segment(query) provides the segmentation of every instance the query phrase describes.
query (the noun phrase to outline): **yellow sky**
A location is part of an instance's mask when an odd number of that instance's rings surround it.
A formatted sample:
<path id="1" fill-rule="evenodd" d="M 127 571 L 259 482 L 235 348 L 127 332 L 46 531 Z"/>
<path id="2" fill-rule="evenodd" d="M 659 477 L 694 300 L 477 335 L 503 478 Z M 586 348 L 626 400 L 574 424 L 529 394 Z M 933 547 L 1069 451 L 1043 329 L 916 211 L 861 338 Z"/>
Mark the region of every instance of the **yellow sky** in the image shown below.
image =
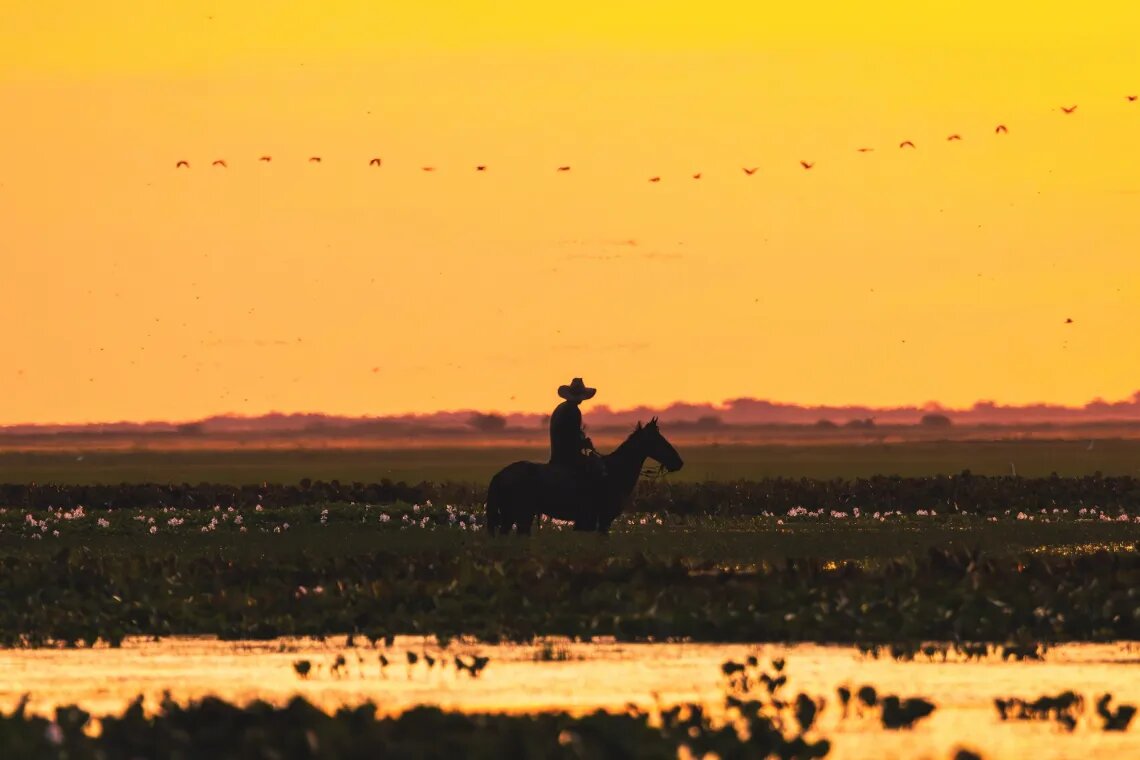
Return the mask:
<path id="1" fill-rule="evenodd" d="M 621 406 L 753 396 L 800 403 L 1062 402 L 1125 397 L 1140 387 L 1140 148 L 1140 105 L 1124 98 L 1140 91 L 1139 10 L 1131 3 L 916 4 L 899 2 L 806 4 L 615 2 L 560 5 L 529 2 L 55 2 L 14 1 L 0 9 L 0 300 L 6 358 L 0 366 L 0 423 L 191 418 L 223 412 L 312 411 L 377 414 L 456 408 L 541 411 L 557 400 L 553 389 L 577 374 L 601 388 L 595 402 Z"/>

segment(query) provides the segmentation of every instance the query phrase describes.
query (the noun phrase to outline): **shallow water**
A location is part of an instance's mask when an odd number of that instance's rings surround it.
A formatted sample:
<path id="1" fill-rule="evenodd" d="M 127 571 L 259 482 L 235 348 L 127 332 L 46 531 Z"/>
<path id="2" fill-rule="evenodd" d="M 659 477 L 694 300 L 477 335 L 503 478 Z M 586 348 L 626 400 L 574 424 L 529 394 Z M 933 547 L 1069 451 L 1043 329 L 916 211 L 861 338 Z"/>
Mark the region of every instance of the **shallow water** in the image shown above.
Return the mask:
<path id="1" fill-rule="evenodd" d="M 988 757 L 1029 758 L 1140 757 L 1140 720 L 1125 733 L 1104 733 L 1090 703 L 1098 694 L 1112 692 L 1115 704 L 1140 702 L 1140 644 L 1068 645 L 1050 650 L 1043 662 L 960 661 L 920 660 L 908 663 L 869 658 L 848 647 L 679 644 L 550 644 L 555 661 L 541 661 L 543 646 L 453 644 L 445 650 L 419 638 L 398 638 L 393 647 L 345 647 L 343 636 L 325 641 L 286 639 L 269 642 L 220 642 L 210 638 L 174 637 L 155 643 L 129 639 L 122 648 L 0 650 L 0 709 L 10 710 L 24 693 L 31 694 L 30 711 L 46 713 L 59 704 L 76 703 L 97 715 L 120 711 L 139 693 L 153 709 L 166 689 L 179 701 L 211 695 L 242 703 L 258 698 L 281 704 L 297 693 L 327 709 L 372 699 L 383 713 L 396 713 L 414 705 L 431 704 L 450 710 L 525 712 L 559 709 L 579 713 L 599 708 L 620 711 L 631 701 L 641 707 L 695 701 L 714 709 L 723 704 L 724 682 L 719 666 L 727 659 L 786 657 L 789 683 L 785 697 L 802 691 L 829 699 L 817 730 L 832 739 L 834 758 L 950 758 L 956 748 L 966 746 Z M 842 717 L 834 689 L 841 685 L 874 685 L 880 692 L 931 698 L 938 708 L 911 731 L 884 731 L 875 717 Z M 1065 732 L 1052 723 L 1002 723 L 992 703 L 995 696 L 1033 698 L 1072 689 L 1086 697 L 1086 711 L 1074 733 Z M 455 670 L 454 655 L 478 653 L 492 658 L 478 680 Z M 423 659 L 409 667 L 405 654 L 408 650 L 440 658 L 432 668 Z M 314 671 L 304 681 L 294 673 L 293 662 L 310 659 Z M 348 660 L 342 675 L 329 672 L 338 653 Z M 378 658 L 382 652 L 393 662 L 383 672 Z"/>

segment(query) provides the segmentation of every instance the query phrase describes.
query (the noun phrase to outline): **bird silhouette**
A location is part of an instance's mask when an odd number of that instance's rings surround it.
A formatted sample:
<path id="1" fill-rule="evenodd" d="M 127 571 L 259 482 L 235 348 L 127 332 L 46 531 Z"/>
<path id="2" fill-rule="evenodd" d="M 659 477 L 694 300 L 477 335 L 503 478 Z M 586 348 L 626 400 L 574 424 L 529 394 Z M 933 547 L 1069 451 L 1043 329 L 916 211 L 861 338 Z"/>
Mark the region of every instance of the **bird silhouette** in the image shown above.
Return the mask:
<path id="1" fill-rule="evenodd" d="M 1126 97 L 1129 102 L 1136 102 L 1139 98 L 1140 100 L 1140 96 L 1136 95 L 1128 95 Z"/>
<path id="2" fill-rule="evenodd" d="M 692 179 L 698 180 L 702 178 L 702 173 L 699 172 L 692 175 Z"/>
<path id="3" fill-rule="evenodd" d="M 862 147 L 857 149 L 857 152 L 866 153 L 875 151 L 874 150 L 874 148 L 868 147 Z"/>
<path id="4" fill-rule="evenodd" d="M 309 162 L 316 163 L 320 163 L 322 159 L 318 156 L 313 156 L 308 159 Z"/>
<path id="5" fill-rule="evenodd" d="M 798 163 L 806 170 L 810 169 L 814 166 L 814 162 L 809 162 L 805 160 L 802 160 Z"/>
<path id="6" fill-rule="evenodd" d="M 746 175 L 751 176 L 757 171 L 758 171 L 758 167 L 751 168 L 744 168 L 742 169 Z"/>
<path id="7" fill-rule="evenodd" d="M 435 167 L 431 166 L 423 166 L 421 171 L 427 172 L 431 172 L 435 171 Z"/>
<path id="8" fill-rule="evenodd" d="M 186 168 L 190 168 L 190 164 L 186 161 L 185 160 L 181 160 L 176 163 L 176 168 L 180 168 L 184 167 Z"/>
<path id="9" fill-rule="evenodd" d="M 995 129 L 995 134 L 1001 134 L 1008 133 L 1008 128 L 1003 124 L 998 124 Z"/>
<path id="10" fill-rule="evenodd" d="M 898 147 L 902 148 L 908 147 L 913 148 L 917 147 L 911 140 L 907 140 L 900 143 Z"/>
<path id="11" fill-rule="evenodd" d="M 264 162 L 270 162 L 272 157 L 268 155 L 264 155 L 259 158 L 259 161 Z"/>
<path id="12" fill-rule="evenodd" d="M 661 178 L 660 176 L 655 176 L 648 179 L 652 183 L 656 183 L 660 182 Z"/>
<path id="13" fill-rule="evenodd" d="M 1062 111 L 1067 114 L 1071 114 L 1077 109 L 1078 105 L 1074 105 L 1069 107 L 1061 107 Z"/>
<path id="14" fill-rule="evenodd" d="M 223 160 L 216 160 L 211 164 L 214 166 L 219 166 L 223 168 L 227 168 L 227 163 Z"/>
<path id="15" fill-rule="evenodd" d="M 478 165 L 474 168 L 479 172 L 483 172 L 487 169 L 486 165 Z"/>
<path id="16" fill-rule="evenodd" d="M 307 678 L 311 671 L 312 663 L 308 660 L 298 660 L 293 663 L 294 670 L 301 679 Z"/>
<path id="17" fill-rule="evenodd" d="M 369 166 L 377 166 L 377 167 L 381 166 L 382 162 L 380 158 L 372 158 L 369 162 Z"/>
<path id="18" fill-rule="evenodd" d="M 948 136 L 947 139 L 949 141 L 959 141 L 962 139 L 960 135 L 956 133 Z"/>
<path id="19" fill-rule="evenodd" d="M 569 166 L 561 166 L 557 168 L 558 173 L 559 172 L 566 172 L 570 171 L 571 167 Z"/>
<path id="20" fill-rule="evenodd" d="M 1066 324 L 1071 324 L 1073 323 L 1073 319 L 1071 318 L 1066 318 L 1065 323 Z"/>

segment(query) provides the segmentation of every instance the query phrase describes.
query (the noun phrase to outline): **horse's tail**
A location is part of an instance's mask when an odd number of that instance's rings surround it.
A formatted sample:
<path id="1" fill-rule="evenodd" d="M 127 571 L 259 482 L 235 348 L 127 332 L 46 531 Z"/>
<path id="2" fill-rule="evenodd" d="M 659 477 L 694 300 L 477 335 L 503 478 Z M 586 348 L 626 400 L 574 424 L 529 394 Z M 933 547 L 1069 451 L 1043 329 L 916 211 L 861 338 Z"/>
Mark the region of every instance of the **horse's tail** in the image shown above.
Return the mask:
<path id="1" fill-rule="evenodd" d="M 502 527 L 502 502 L 504 498 L 502 479 L 502 470 L 491 479 L 487 492 L 486 511 L 486 526 L 489 534 L 493 536 Z"/>

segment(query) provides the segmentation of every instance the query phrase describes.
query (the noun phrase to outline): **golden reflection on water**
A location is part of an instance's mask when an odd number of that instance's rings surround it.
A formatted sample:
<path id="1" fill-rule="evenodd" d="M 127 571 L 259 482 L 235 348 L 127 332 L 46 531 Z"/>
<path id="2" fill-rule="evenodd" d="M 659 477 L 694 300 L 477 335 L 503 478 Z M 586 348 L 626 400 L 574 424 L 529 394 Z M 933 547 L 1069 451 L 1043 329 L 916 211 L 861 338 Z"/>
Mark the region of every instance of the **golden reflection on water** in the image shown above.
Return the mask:
<path id="1" fill-rule="evenodd" d="M 8 711 L 28 692 L 30 712 L 49 713 L 56 705 L 76 703 L 97 715 L 120 712 L 138 694 L 152 711 L 167 689 L 178 702 L 213 695 L 242 703 L 258 698 L 281 704 L 297 694 L 326 709 L 373 700 L 381 713 L 392 714 L 425 703 L 451 710 L 521 712 L 564 710 L 579 714 L 599 708 L 621 712 L 629 702 L 649 710 L 659 703 L 700 702 L 717 712 L 723 703 L 722 662 L 747 656 L 786 657 L 790 697 L 801 691 L 828 697 L 818 730 L 833 740 L 833 758 L 950 758 L 957 747 L 967 746 L 991 758 L 1140 757 L 1140 724 L 1125 733 L 1104 733 L 1090 708 L 1073 734 L 1065 733 L 1051 723 L 1001 723 L 992 699 L 1011 696 L 1029 698 L 1074 689 L 1090 702 L 1103 692 L 1112 692 L 1115 704 L 1140 702 L 1140 644 L 1068 645 L 1051 649 L 1043 662 L 898 661 L 867 658 L 851 647 L 682 644 L 579 644 L 555 641 L 542 645 L 451 645 L 444 650 L 429 640 L 401 636 L 392 647 L 345 646 L 344 636 L 325 640 L 285 639 L 269 642 L 222 642 L 206 637 L 173 637 L 157 643 L 130 639 L 121 648 L 0 650 L 0 709 Z M 870 683 L 882 693 L 929 697 L 938 705 L 935 713 L 911 731 L 885 732 L 873 717 L 841 719 L 835 688 L 843 683 L 855 687 Z M 490 663 L 477 680 L 455 668 L 455 655 L 489 655 Z M 294 673 L 294 661 L 310 659 L 314 670 L 306 680 Z M 347 662 L 339 675 L 331 670 L 338 654 Z M 409 666 L 407 651 L 416 652 L 418 663 Z M 392 664 L 382 669 L 379 654 L 384 654 Z M 425 652 L 437 661 L 429 667 Z"/>

